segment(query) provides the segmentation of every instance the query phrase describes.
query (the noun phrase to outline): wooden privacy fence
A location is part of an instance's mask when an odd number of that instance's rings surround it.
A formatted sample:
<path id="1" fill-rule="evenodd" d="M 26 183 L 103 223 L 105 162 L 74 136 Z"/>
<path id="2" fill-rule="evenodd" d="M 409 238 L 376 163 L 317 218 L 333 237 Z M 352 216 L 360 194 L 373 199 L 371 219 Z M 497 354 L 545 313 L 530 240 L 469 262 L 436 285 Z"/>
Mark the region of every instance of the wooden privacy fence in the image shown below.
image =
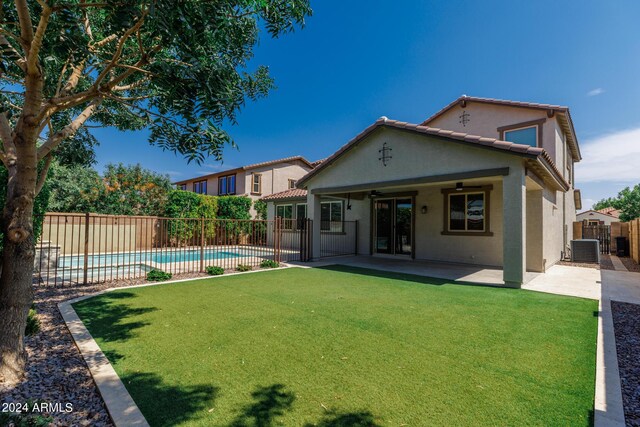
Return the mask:
<path id="1" fill-rule="evenodd" d="M 640 217 L 635 219 L 627 223 L 629 228 L 629 244 L 630 256 L 636 263 L 640 264 Z"/>
<path id="2" fill-rule="evenodd" d="M 203 272 L 209 266 L 217 266 L 226 269 L 236 269 L 240 264 L 255 267 L 265 260 L 274 260 L 278 262 L 308 261 L 310 257 L 312 220 L 302 220 L 292 228 L 280 217 L 273 220 L 241 220 L 172 218 L 65 213 L 49 213 L 44 216 L 41 236 L 36 245 L 34 273 L 39 283 L 55 286 L 72 283 L 93 283 L 121 279 L 132 279 L 146 276 L 148 271 L 156 269 L 172 273 L 184 273 Z"/>

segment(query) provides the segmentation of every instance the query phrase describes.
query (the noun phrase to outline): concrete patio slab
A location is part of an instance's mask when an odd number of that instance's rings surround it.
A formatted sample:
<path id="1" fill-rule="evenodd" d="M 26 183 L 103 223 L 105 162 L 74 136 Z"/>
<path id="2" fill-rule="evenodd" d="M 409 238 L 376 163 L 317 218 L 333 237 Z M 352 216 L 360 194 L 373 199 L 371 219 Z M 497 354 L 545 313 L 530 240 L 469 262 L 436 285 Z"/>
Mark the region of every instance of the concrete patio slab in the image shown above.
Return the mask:
<path id="1" fill-rule="evenodd" d="M 419 275 L 444 279 L 500 286 L 504 286 L 502 269 L 494 267 L 420 260 L 414 260 L 406 258 L 393 258 L 373 256 L 348 256 L 342 257 L 329 258 L 318 261 L 306 263 L 295 263 L 295 265 L 311 267 L 316 267 L 337 264 L 402 273 Z M 537 277 L 538 273 L 527 273 L 527 280 L 532 280 Z"/>

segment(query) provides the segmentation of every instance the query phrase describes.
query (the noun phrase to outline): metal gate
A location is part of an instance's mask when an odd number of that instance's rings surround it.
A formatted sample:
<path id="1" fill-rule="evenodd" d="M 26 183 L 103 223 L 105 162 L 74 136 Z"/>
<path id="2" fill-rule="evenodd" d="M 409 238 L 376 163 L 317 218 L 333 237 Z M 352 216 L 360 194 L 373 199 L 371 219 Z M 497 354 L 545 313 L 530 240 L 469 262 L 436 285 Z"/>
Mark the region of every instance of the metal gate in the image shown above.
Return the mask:
<path id="1" fill-rule="evenodd" d="M 600 251 L 603 254 L 609 254 L 611 247 L 611 229 L 610 225 L 598 224 L 586 225 L 588 224 L 583 224 L 582 229 L 582 239 L 595 239 L 599 241 Z"/>

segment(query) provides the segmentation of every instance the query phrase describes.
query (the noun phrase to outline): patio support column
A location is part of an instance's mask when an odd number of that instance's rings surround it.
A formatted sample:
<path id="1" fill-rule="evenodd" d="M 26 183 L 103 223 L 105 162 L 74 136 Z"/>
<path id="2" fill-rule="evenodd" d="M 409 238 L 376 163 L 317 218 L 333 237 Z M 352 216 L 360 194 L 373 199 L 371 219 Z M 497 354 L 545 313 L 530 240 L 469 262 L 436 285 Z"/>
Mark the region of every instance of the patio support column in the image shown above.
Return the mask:
<path id="1" fill-rule="evenodd" d="M 317 260 L 320 258 L 321 246 L 321 209 L 320 196 L 311 193 L 311 191 L 308 191 L 307 200 L 307 217 L 312 220 L 312 228 L 311 260 Z"/>
<path id="2" fill-rule="evenodd" d="M 519 288 L 524 282 L 526 271 L 526 185 L 525 176 L 522 170 L 512 168 L 509 174 L 503 177 L 503 279 L 506 286 Z"/>

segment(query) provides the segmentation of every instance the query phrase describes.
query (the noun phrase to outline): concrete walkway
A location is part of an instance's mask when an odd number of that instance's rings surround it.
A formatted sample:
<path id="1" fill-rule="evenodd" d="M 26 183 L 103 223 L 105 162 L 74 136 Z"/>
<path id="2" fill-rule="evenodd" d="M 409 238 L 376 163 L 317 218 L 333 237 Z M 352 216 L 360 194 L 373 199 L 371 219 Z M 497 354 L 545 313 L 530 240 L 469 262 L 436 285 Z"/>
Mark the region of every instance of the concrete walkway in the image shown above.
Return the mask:
<path id="1" fill-rule="evenodd" d="M 612 262 L 613 266 L 616 271 L 629 271 L 626 267 L 621 261 L 618 256 L 614 255 L 610 255 L 610 258 Z"/>

